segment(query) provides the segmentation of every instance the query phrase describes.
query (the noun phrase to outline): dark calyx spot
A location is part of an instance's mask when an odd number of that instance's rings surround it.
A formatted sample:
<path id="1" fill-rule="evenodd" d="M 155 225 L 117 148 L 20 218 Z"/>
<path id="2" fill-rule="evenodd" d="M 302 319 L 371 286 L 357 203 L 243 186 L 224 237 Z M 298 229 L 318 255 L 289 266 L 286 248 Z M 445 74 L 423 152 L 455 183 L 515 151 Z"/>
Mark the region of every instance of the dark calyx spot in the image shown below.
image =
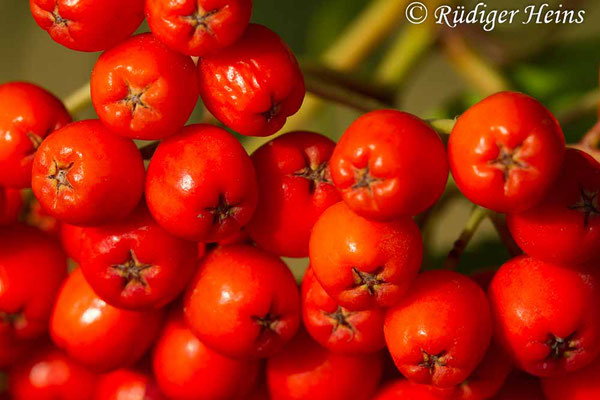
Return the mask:
<path id="1" fill-rule="evenodd" d="M 132 114 L 136 111 L 138 107 L 145 108 L 149 109 L 151 107 L 142 100 L 142 96 L 145 94 L 149 87 L 142 89 L 138 89 L 134 88 L 127 84 L 128 92 L 125 98 L 120 101 L 125 104 L 130 110 Z"/>
<path id="2" fill-rule="evenodd" d="M 49 174 L 47 178 L 55 181 L 54 183 L 56 187 L 57 194 L 59 193 L 62 187 L 73 189 L 73 187 L 70 182 L 67 175 L 75 163 L 72 162 L 66 165 L 61 165 L 55 160 L 53 160 L 53 163 L 50 169 Z"/>
<path id="3" fill-rule="evenodd" d="M 229 218 L 233 216 L 237 211 L 238 207 L 228 204 L 224 194 L 219 194 L 218 201 L 217 205 L 213 207 L 209 207 L 204 210 L 208 211 L 213 217 L 212 225 L 222 224 Z"/>
<path id="4" fill-rule="evenodd" d="M 505 183 L 509 179 L 511 170 L 518 168 L 525 169 L 529 167 L 527 164 L 519 160 L 519 154 L 521 146 L 517 146 L 513 149 L 509 149 L 500 143 L 498 145 L 499 149 L 499 153 L 498 157 L 494 160 L 490 161 L 489 164 L 496 168 L 500 169 L 503 173 Z"/>
<path id="5" fill-rule="evenodd" d="M 584 221 L 584 227 L 588 227 L 590 218 L 600 214 L 600 210 L 598 208 L 598 191 L 593 192 L 591 191 L 587 192 L 584 188 L 580 188 L 580 200 L 576 203 L 568 207 L 570 209 L 579 211 L 583 213 Z"/>
<path id="6" fill-rule="evenodd" d="M 326 162 L 316 165 L 309 165 L 293 173 L 292 176 L 305 178 L 305 179 L 309 180 L 309 189 L 310 193 L 314 193 L 316 189 L 317 185 L 322 184 L 320 183 L 332 184 L 329 169 L 328 163 Z"/>
<path id="7" fill-rule="evenodd" d="M 362 188 L 366 188 L 372 196 L 372 189 L 373 185 L 383 180 L 380 178 L 374 178 L 370 173 L 369 168 L 367 165 L 365 168 L 359 169 L 355 169 L 355 182 L 351 188 L 355 190 Z"/>
<path id="8" fill-rule="evenodd" d="M 574 340 L 574 333 L 565 338 L 561 338 L 553 334 L 549 334 L 548 339 L 545 343 L 549 346 L 550 350 L 548 357 L 554 360 L 560 359 L 568 356 L 570 352 L 578 350 Z"/>
<path id="9" fill-rule="evenodd" d="M 69 22 L 68 20 L 62 17 L 59 13 L 58 8 L 58 4 L 51 13 L 52 18 L 53 18 L 55 26 L 56 25 L 62 25 L 67 26 Z"/>
<path id="10" fill-rule="evenodd" d="M 252 316 L 251 318 L 254 322 L 260 326 L 260 330 L 259 337 L 268 332 L 276 332 L 276 328 L 279 321 L 279 316 L 275 315 L 272 311 L 270 311 L 263 316 Z"/>
<path id="11" fill-rule="evenodd" d="M 152 265 L 143 263 L 138 260 L 133 250 L 130 250 L 129 255 L 129 259 L 122 264 L 112 265 L 111 268 L 115 270 L 117 274 L 125 280 L 125 286 L 132 284 L 140 285 L 144 287 L 148 286 L 147 282 L 143 276 L 143 271 L 144 271 L 152 267 Z"/>
<path id="12" fill-rule="evenodd" d="M 276 102 L 272 96 L 271 99 L 271 104 L 269 108 L 269 109 L 264 112 L 260 113 L 266 120 L 268 124 L 270 122 L 280 113 L 281 109 L 281 103 Z"/>
<path id="13" fill-rule="evenodd" d="M 325 316 L 332 320 L 333 324 L 333 328 L 332 333 L 336 332 L 339 328 L 343 328 L 348 329 L 351 333 L 350 341 L 354 338 L 355 330 L 354 326 L 347 320 L 355 313 L 350 311 L 349 311 L 338 305 L 337 310 L 331 313 L 324 312 Z"/>
<path id="14" fill-rule="evenodd" d="M 214 36 L 214 33 L 210 27 L 208 23 L 212 16 L 220 11 L 217 9 L 209 11 L 208 12 L 198 7 L 193 14 L 186 16 L 182 17 L 186 22 L 190 24 L 194 27 L 196 31 L 199 29 L 203 29 L 210 34 Z"/>
<path id="15" fill-rule="evenodd" d="M 435 355 L 429 354 L 425 350 L 421 349 L 422 356 L 424 360 L 418 364 L 420 367 L 424 367 L 428 369 L 431 376 L 435 372 L 435 368 L 439 366 L 447 366 L 443 359 L 447 351 L 443 351 Z"/>
<path id="16" fill-rule="evenodd" d="M 18 311 L 19 312 L 10 313 L 4 312 L 0 312 L 0 323 L 14 326 L 19 324 L 24 321 L 24 316 L 22 312 Z"/>
<path id="17" fill-rule="evenodd" d="M 352 267 L 352 271 L 354 279 L 355 287 L 364 287 L 372 297 L 376 293 L 377 287 L 380 285 L 386 284 L 385 280 L 381 279 L 379 276 L 382 271 L 382 267 L 372 273 L 367 273 L 359 270 L 355 267 Z"/>

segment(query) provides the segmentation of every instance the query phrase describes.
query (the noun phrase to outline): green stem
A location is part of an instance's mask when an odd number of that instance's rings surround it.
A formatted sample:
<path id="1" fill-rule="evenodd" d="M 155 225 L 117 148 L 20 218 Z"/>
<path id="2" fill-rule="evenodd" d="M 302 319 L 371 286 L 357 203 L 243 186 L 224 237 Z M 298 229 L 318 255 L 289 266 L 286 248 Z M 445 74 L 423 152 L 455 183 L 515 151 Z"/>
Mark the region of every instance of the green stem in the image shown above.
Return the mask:
<path id="1" fill-rule="evenodd" d="M 90 83 L 86 81 L 86 83 L 66 97 L 63 102 L 66 108 L 71 115 L 75 115 L 83 111 L 92 104 L 91 98 L 90 87 Z"/>
<path id="2" fill-rule="evenodd" d="M 433 130 L 434 128 L 439 134 L 446 135 L 450 135 L 456 122 L 456 119 L 430 119 L 426 121 L 432 126 Z"/>
<path id="3" fill-rule="evenodd" d="M 454 243 L 452 250 L 449 253 L 444 264 L 444 268 L 450 270 L 455 270 L 458 266 L 461 257 L 471 239 L 483 220 L 490 215 L 490 211 L 479 206 L 475 205 L 472 210 L 470 215 L 458 239 Z"/>
<path id="4" fill-rule="evenodd" d="M 504 215 L 494 212 L 490 212 L 490 219 L 502 242 L 511 256 L 513 257 L 522 254 L 522 252 L 512 237 L 508 228 Z"/>

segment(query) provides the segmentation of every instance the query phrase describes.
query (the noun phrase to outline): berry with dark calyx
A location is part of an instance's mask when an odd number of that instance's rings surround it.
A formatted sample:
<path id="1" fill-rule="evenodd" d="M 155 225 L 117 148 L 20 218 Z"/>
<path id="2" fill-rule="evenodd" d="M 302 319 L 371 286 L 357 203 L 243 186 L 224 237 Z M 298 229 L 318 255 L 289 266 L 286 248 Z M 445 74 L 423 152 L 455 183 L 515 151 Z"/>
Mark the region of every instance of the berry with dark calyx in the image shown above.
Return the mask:
<path id="1" fill-rule="evenodd" d="M 214 53 L 232 44 L 241 37 L 250 19 L 252 8 L 252 0 L 186 0 L 174 2 L 170 0 L 146 0 L 146 16 L 150 29 L 156 37 L 168 46 L 184 54 L 201 57 L 207 54 Z"/>
<path id="2" fill-rule="evenodd" d="M 492 331 L 492 324 L 488 302 L 482 289 L 469 278 L 456 272 L 443 270 L 432 270 L 421 273 L 409 290 L 408 294 L 394 306 L 387 310 L 384 325 L 384 332 L 387 345 L 397 367 L 404 376 L 414 382 L 443 387 L 449 387 L 459 384 L 467 379 L 483 358 L 490 342 Z"/>
<path id="3" fill-rule="evenodd" d="M 326 209 L 316 223 L 312 231 L 309 248 L 311 265 L 315 275 L 325 291 L 341 306 L 353 311 L 367 310 L 376 307 L 388 307 L 394 305 L 404 296 L 420 269 L 423 251 L 422 240 L 418 227 L 408 216 L 388 222 L 370 221 L 356 214 L 342 201 Z"/>
<path id="4" fill-rule="evenodd" d="M 70 124 L 51 134 L 40 146 L 34 158 L 32 184 L 34 194 L 45 212 L 61 221 L 76 225 L 95 225 L 117 220 L 126 216 L 136 207 L 142 196 L 145 173 L 143 161 L 139 151 L 132 140 L 120 137 L 111 132 L 97 120 L 86 120 Z"/>
<path id="5" fill-rule="evenodd" d="M 507 223 L 513 238 L 525 253 L 545 261 L 566 264 L 583 263 L 598 258 L 598 250 L 600 246 L 600 164 L 587 154 L 579 150 L 567 149 L 561 173 L 543 200 L 536 206 L 522 213 L 507 215 Z"/>
<path id="6" fill-rule="evenodd" d="M 205 105 L 212 114 L 226 126 L 241 134 L 251 136 L 268 136 L 277 132 L 283 127 L 287 117 L 296 113 L 301 106 L 305 93 L 304 80 L 296 59 L 290 49 L 276 33 L 261 25 L 250 24 L 240 39 L 232 45 L 213 54 L 201 57 L 198 63 L 200 82 L 200 95 Z"/>
<path id="7" fill-rule="evenodd" d="M 362 311 L 350 311 L 339 305 L 327 294 L 316 279 L 310 266 L 303 279 L 301 291 L 304 326 L 313 339 L 326 348 L 337 353 L 372 353 L 385 347 L 383 332 L 384 309 L 378 308 Z"/>
<path id="8" fill-rule="evenodd" d="M 312 227 L 323 211 L 341 199 L 331 180 L 328 162 L 335 145 L 333 141 L 321 135 L 310 132 L 290 132 L 276 138 L 262 146 L 251 156 L 257 175 L 259 191 L 259 199 L 256 211 L 247 229 L 251 237 L 259 246 L 280 256 L 297 257 L 308 257 L 308 244 Z"/>
<path id="9" fill-rule="evenodd" d="M 258 196 L 255 172 L 249 157 L 244 149 L 234 136 L 223 129 L 212 125 L 199 124 L 185 127 L 181 132 L 162 141 L 158 147 L 149 165 L 146 180 L 146 201 L 149 209 L 156 220 L 164 229 L 173 234 L 191 240 L 206 242 L 217 242 L 238 234 L 243 227 L 248 224 L 255 210 Z"/>
<path id="10" fill-rule="evenodd" d="M 80 265 L 84 275 L 96 293 L 106 302 L 116 307 L 133 310 L 162 307 L 180 294 L 193 276 L 198 258 L 198 244 L 171 236 L 155 222 L 144 205 L 140 205 L 132 214 L 122 221 L 93 228 L 85 228 L 82 233 Z"/>
<path id="11" fill-rule="evenodd" d="M 198 98 L 198 80 L 193 62 L 190 57 L 178 53 L 165 46 L 150 33 L 145 33 L 133 37 L 108 50 L 100 56 L 94 67 L 90 81 L 92 102 L 100 120 L 110 129 L 120 135 L 131 138 L 144 140 L 161 139 L 174 134 L 182 128 L 192 113 Z"/>
<path id="12" fill-rule="evenodd" d="M 414 216 L 424 211 L 433 205 L 444 191 L 448 177 L 448 163 L 444 145 L 437 133 L 425 122 L 410 114 L 393 110 L 378 110 L 366 114 L 354 121 L 342 136 L 334 151 L 330 161 L 331 174 L 334 184 L 340 191 L 344 200 L 354 212 L 366 218 L 378 220 L 389 220 L 403 216 Z"/>
<path id="13" fill-rule="evenodd" d="M 48 32 L 52 39 L 58 43 L 73 50 L 92 52 L 104 50 L 120 42 L 129 36 L 137 29 L 144 19 L 144 0 L 29 0 L 32 15 L 39 26 Z"/>
<path id="14" fill-rule="evenodd" d="M 271 356 L 279 351 L 295 335 L 300 323 L 300 298 L 295 280 L 287 266 L 277 257 L 249 245 L 231 245 L 216 248 L 201 261 L 195 277 L 190 284 L 184 297 L 184 309 L 186 321 L 191 330 L 208 346 L 225 355 L 236 358 L 262 358 Z"/>
<path id="15" fill-rule="evenodd" d="M 519 256 L 505 263 L 496 274 L 488 290 L 494 322 L 495 336 L 497 341 L 511 357 L 513 361 L 518 367 L 531 374 L 543 377 L 555 376 L 574 371 L 592 362 L 600 353 L 600 315 L 596 312 L 600 304 L 600 288 L 595 265 L 587 265 L 566 267 L 545 262 L 526 256 Z"/>
<path id="16" fill-rule="evenodd" d="M 467 198 L 474 203 L 497 212 L 522 212 L 534 206 L 544 198 L 559 173 L 565 150 L 565 141 L 561 128 L 556 119 L 543 105 L 533 98 L 517 92 L 500 92 L 490 96 L 473 106 L 458 118 L 449 139 L 448 150 L 451 172 L 458 187 Z"/>

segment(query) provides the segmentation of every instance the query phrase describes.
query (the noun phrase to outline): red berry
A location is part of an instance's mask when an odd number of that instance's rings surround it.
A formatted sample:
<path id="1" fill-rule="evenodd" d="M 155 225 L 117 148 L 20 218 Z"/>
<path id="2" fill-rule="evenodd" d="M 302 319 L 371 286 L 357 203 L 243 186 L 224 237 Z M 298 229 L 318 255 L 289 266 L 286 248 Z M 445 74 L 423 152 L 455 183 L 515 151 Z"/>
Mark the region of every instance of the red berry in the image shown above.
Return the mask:
<path id="1" fill-rule="evenodd" d="M 151 217 L 145 206 L 141 206 L 123 221 L 98 227 L 84 229 L 81 244 L 81 270 L 92 288 L 106 302 L 116 307 L 128 309 L 160 308 L 180 294 L 193 276 L 198 256 L 198 247 L 196 243 L 177 238 L 164 231 Z"/>
<path id="2" fill-rule="evenodd" d="M 78 263 L 80 262 L 81 254 L 81 243 L 82 235 L 84 228 L 79 226 L 71 225 L 64 223 L 60 225 L 60 237 L 63 248 L 69 257 L 74 261 Z"/>
<path id="3" fill-rule="evenodd" d="M 161 142 L 153 156 L 149 166 L 146 181 L 146 201 L 153 216 L 162 227 L 173 234 L 192 240 L 208 242 L 217 242 L 235 234 L 248 223 L 256 207 L 258 193 L 255 173 L 250 158 L 236 138 L 223 129 L 210 125 L 199 124 L 185 127 L 180 133 Z"/>
<path id="4" fill-rule="evenodd" d="M 554 376 L 575 370 L 589 363 L 600 354 L 600 315 L 596 312 L 600 305 L 600 288 L 596 273 L 591 273 L 589 266 L 573 268 L 562 267 L 524 256 L 512 259 L 502 266 L 494 278 L 489 289 L 489 295 L 494 321 L 495 337 L 520 368 L 531 374 L 541 376 Z"/>
<path id="5" fill-rule="evenodd" d="M 543 390 L 548 400 L 588 400 L 600 398 L 600 365 L 600 358 L 596 358 L 596 360 L 591 364 L 574 372 L 567 374 L 550 378 L 545 378 L 541 380 Z"/>
<path id="6" fill-rule="evenodd" d="M 205 105 L 212 114 L 225 125 L 243 135 L 258 136 L 268 136 L 280 130 L 283 126 L 287 117 L 296 113 L 301 106 L 305 93 L 304 80 L 295 57 L 289 48 L 277 34 L 262 25 L 250 24 L 241 38 L 232 45 L 218 52 L 200 58 L 198 65 L 200 80 L 200 94 Z"/>
<path id="7" fill-rule="evenodd" d="M 30 0 L 30 6 L 33 17 L 41 28 L 47 31 L 54 41 L 73 50 L 92 52 L 103 50 L 116 44 L 130 36 L 139 26 L 144 18 L 144 0 Z"/>
<path id="8" fill-rule="evenodd" d="M 10 369 L 8 387 L 12 400 L 70 400 L 93 399 L 98 375 L 70 358 L 64 353 L 53 347 L 47 347 L 40 350 L 27 359 Z"/>
<path id="9" fill-rule="evenodd" d="M 371 399 L 376 389 L 382 374 L 382 356 L 380 352 L 361 355 L 344 355 L 331 352 L 318 345 L 305 333 L 301 331 L 280 353 L 267 361 L 267 382 L 270 394 L 272 400 L 302 400 L 306 399 L 315 400 L 364 400 Z"/>
<path id="10" fill-rule="evenodd" d="M 42 233 L 36 229 L 22 225 L 15 225 L 9 228 L 0 228 L 0 326 L 5 328 L 3 334 L 13 335 L 19 339 L 31 339 L 39 337 L 46 333 L 54 299 L 67 273 L 66 257 L 57 241 Z"/>
<path id="11" fill-rule="evenodd" d="M 565 140 L 560 126 L 553 115 L 538 101 L 528 96 L 514 92 L 501 92 L 488 97 L 470 108 L 458 119 L 450 137 L 448 145 L 448 152 L 452 174 L 457 185 L 463 194 L 474 203 L 498 212 L 520 212 L 530 208 L 543 199 L 559 172 L 565 149 Z"/>
<path id="12" fill-rule="evenodd" d="M 437 133 L 423 121 L 410 114 L 393 110 L 378 110 L 366 114 L 354 121 L 343 135 L 336 147 L 330 160 L 331 174 L 334 183 L 351 209 L 363 217 L 380 220 L 388 220 L 402 216 L 413 216 L 432 206 L 443 193 L 448 176 L 448 163 L 443 143 Z"/>
<path id="13" fill-rule="evenodd" d="M 598 197 L 600 193 L 600 164 L 587 154 L 576 149 L 568 149 L 565 154 L 565 160 L 560 175 L 542 202 L 524 213 L 507 215 L 507 222 L 511 233 L 517 243 L 527 254 L 545 261 L 568 264 L 585 262 L 597 257 L 600 246 L 600 209 Z"/>
<path id="14" fill-rule="evenodd" d="M 91 78 L 91 95 L 94 107 L 101 121 L 114 132 L 126 137 L 146 140 L 159 139 L 172 135 L 183 127 L 195 107 L 198 97 L 198 81 L 194 64 L 191 58 L 172 51 L 151 35 L 147 33 L 133 37 L 110 49 L 101 55 L 94 67 Z"/>
<path id="15" fill-rule="evenodd" d="M 166 400 L 166 397 L 160 392 L 156 383 L 153 378 L 148 374 L 131 369 L 119 369 L 99 377 L 94 399 L 99 400 Z"/>
<path id="16" fill-rule="evenodd" d="M 470 376 L 455 388 L 452 396 L 452 400 L 480 400 L 492 398 L 501 388 L 512 369 L 512 361 L 501 347 L 492 342 L 486 353 L 485 357 Z"/>
<path id="17" fill-rule="evenodd" d="M 379 308 L 362 311 L 350 311 L 339 305 L 327 294 L 316 279 L 310 266 L 305 274 L 302 284 L 302 306 L 304 325 L 314 340 L 324 347 L 334 352 L 345 353 L 371 353 L 383 349 L 385 345 L 383 331 L 384 310 Z"/>
<path id="18" fill-rule="evenodd" d="M 530 375 L 515 370 L 508 378 L 502 388 L 493 399 L 496 400 L 547 400 L 542 391 L 539 379 Z"/>
<path id="19" fill-rule="evenodd" d="M 33 84 L 22 82 L 13 82 L 0 85 L 0 135 L 0 185 L 17 188 L 27 188 L 31 186 L 31 171 L 34 156 L 43 139 L 52 132 L 69 123 L 71 118 L 61 102 L 49 92 Z"/>
<path id="20" fill-rule="evenodd" d="M 186 326 L 181 311 L 171 313 L 156 343 L 153 354 L 153 361 L 154 373 L 161 390 L 171 399 L 219 399 L 242 398 L 252 390 L 255 385 L 259 371 L 259 360 L 252 361 L 231 359 L 214 351 L 200 341 Z"/>
<path id="21" fill-rule="evenodd" d="M 325 209 L 339 201 L 340 197 L 332 183 L 329 171 L 328 161 L 335 146 L 334 142 L 319 134 L 308 132 L 291 132 L 283 135 L 265 144 L 251 155 L 256 170 L 259 188 L 259 202 L 255 213 L 248 227 L 248 231 L 253 240 L 261 247 L 281 256 L 296 257 L 308 257 L 308 244 L 311 230 L 316 221 Z"/>
<path id="22" fill-rule="evenodd" d="M 455 400 L 451 396 L 451 389 L 449 389 L 447 394 L 445 389 L 440 393 L 433 387 L 429 385 L 415 383 L 405 379 L 401 378 L 393 381 L 381 388 L 373 400 L 397 400 L 401 399 L 412 400 Z"/>
<path id="23" fill-rule="evenodd" d="M 183 0 L 175 2 L 168 0 L 146 0 L 146 15 L 149 26 L 155 36 L 168 46 L 185 54 L 193 56 L 203 56 L 221 49 L 232 44 L 241 37 L 249 22 L 252 10 L 252 0 Z"/>
<path id="24" fill-rule="evenodd" d="M 206 345 L 230 357 L 245 358 L 268 357 L 280 350 L 282 346 L 292 338 L 298 329 L 300 317 L 300 303 L 298 289 L 293 276 L 285 264 L 277 257 L 248 245 L 232 245 L 217 248 L 206 256 L 200 265 L 197 274 L 188 288 L 184 300 L 185 317 L 189 327 Z"/>
<path id="25" fill-rule="evenodd" d="M 94 225 L 122 218 L 130 213 L 138 203 L 142 195 L 145 174 L 143 161 L 139 151 L 131 140 L 114 135 L 97 120 L 88 120 L 70 124 L 50 135 L 39 148 L 34 159 L 32 184 L 34 193 L 44 211 L 62 221 L 78 225 Z"/>
<path id="26" fill-rule="evenodd" d="M 469 278 L 453 271 L 433 270 L 422 273 L 415 281 L 406 297 L 387 311 L 384 326 L 384 332 L 387 345 L 396 365 L 402 374 L 412 381 L 446 387 L 457 385 L 467 379 L 483 358 L 489 345 L 492 331 L 490 311 L 488 302 L 482 289 Z"/>
<path id="27" fill-rule="evenodd" d="M 0 187 L 0 226 L 13 224 L 13 223 L 17 222 L 23 205 L 23 198 L 20 190 Z"/>
<path id="28" fill-rule="evenodd" d="M 388 222 L 378 222 L 370 221 L 352 212 L 345 203 L 341 202 L 327 209 L 315 224 L 310 239 L 310 260 L 315 275 L 325 290 L 339 305 L 354 311 L 370 309 L 377 306 L 386 307 L 394 305 L 406 292 L 417 275 L 422 259 L 422 241 L 418 227 L 411 219 L 407 217 Z"/>
<path id="29" fill-rule="evenodd" d="M 70 274 L 57 296 L 50 322 L 50 331 L 53 341 L 59 347 L 65 350 L 70 357 L 97 370 L 106 371 L 130 365 L 139 359 L 150 346 L 158 334 L 163 318 L 163 312 L 156 310 L 142 312 L 128 311 L 116 308 L 106 303 L 97 296 L 85 280 L 79 267 Z"/>

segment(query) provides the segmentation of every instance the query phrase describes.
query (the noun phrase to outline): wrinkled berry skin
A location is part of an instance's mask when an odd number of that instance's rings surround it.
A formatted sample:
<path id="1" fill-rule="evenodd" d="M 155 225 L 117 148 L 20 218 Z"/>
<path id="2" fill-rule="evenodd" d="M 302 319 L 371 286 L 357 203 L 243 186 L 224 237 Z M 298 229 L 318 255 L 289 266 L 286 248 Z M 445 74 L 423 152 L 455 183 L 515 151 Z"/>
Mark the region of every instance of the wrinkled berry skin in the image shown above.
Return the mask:
<path id="1" fill-rule="evenodd" d="M 203 57 L 197 62 L 200 80 L 200 95 L 206 107 L 219 121 L 240 134 L 251 136 L 270 136 L 282 128 L 288 116 L 295 114 L 301 106 L 305 93 L 304 80 L 296 59 L 292 52 L 278 35 L 262 25 L 250 24 L 241 38 L 234 44 L 214 54 Z"/>

